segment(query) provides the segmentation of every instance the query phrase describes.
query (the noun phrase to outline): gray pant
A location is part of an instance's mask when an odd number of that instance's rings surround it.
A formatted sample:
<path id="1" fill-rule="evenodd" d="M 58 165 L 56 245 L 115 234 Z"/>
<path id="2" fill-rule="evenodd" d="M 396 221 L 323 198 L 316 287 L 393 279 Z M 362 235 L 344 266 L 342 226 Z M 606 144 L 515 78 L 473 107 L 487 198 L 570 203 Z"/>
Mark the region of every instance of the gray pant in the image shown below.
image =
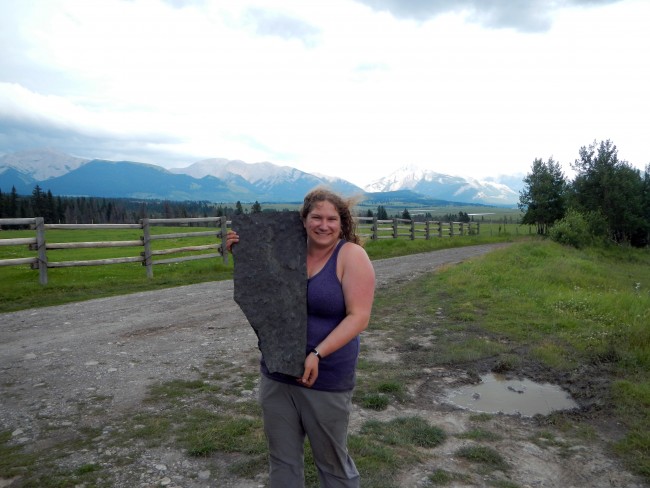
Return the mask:
<path id="1" fill-rule="evenodd" d="M 269 379 L 262 374 L 260 388 L 260 401 L 263 413 L 264 427 L 268 443 L 270 456 L 270 488 L 304 488 L 304 442 L 306 434 L 309 439 L 322 488 L 358 488 L 360 484 L 359 474 L 353 461 L 347 452 L 347 431 L 351 406 L 352 392 L 324 392 L 282 383 Z"/>

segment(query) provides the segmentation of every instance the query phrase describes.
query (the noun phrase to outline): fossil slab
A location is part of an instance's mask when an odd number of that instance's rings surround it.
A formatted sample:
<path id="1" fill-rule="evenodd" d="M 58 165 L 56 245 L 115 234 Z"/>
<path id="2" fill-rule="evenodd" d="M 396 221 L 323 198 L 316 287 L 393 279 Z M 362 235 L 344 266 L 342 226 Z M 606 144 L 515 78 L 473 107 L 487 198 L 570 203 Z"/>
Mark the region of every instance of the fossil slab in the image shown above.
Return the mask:
<path id="1" fill-rule="evenodd" d="M 234 265 L 234 299 L 241 308 L 258 337 L 258 345 L 270 372 L 278 372 L 297 377 L 302 375 L 306 350 L 307 304 L 306 235 L 299 212 L 273 212 L 236 215 L 232 219 L 232 227 L 239 235 L 241 241 L 233 247 Z"/>

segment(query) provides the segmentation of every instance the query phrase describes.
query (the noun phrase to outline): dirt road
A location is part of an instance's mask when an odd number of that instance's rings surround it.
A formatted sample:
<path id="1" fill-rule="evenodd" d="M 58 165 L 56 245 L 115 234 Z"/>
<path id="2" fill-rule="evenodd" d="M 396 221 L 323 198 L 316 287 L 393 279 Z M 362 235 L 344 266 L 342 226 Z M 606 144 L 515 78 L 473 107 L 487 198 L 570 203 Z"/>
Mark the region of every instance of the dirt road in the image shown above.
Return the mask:
<path id="1" fill-rule="evenodd" d="M 82 457 L 85 463 L 99 462 L 114 475 L 114 486 L 143 487 L 164 486 L 189 488 L 220 487 L 262 487 L 266 480 L 231 479 L 205 468 L 205 460 L 188 457 L 181 452 L 147 449 L 128 469 L 109 463 L 110 453 L 102 441 L 114 427 L 111 418 L 138 411 L 149 385 L 174 379 L 193 379 L 206 362 L 217 358 L 220 362 L 249 372 L 258 354 L 256 337 L 233 298 L 233 281 L 222 281 L 94 300 L 53 307 L 0 314 L 0 430 L 11 432 L 11 443 L 22 446 L 27 452 L 39 452 L 82 424 L 101 430 L 92 449 L 86 449 Z M 535 425 L 526 419 L 508 417 L 495 420 L 504 434 L 502 452 L 517 470 L 518 487 L 640 487 L 644 485 L 622 469 L 606 450 L 604 443 L 572 444 L 571 457 L 558 447 L 542 448 L 528 440 Z M 490 251 L 502 245 L 487 245 L 447 250 L 374 262 L 378 286 L 387 287 L 443 265 L 453 264 Z M 425 417 L 452 435 L 467 427 L 468 412 L 441 407 L 432 401 L 429 409 L 415 412 L 396 411 L 394 407 L 382 412 L 367 412 L 355 406 L 353 427 L 370 418 L 383 419 L 410 413 Z M 454 439 L 442 446 L 431 462 L 442 468 L 463 470 L 462 462 L 451 455 L 462 440 Z M 419 471 L 405 474 L 404 487 L 427 486 L 425 473 L 428 468 L 424 464 Z M 20 486 L 21 478 L 0 479 L 0 487 Z M 108 409 L 108 418 L 93 411 L 97 403 Z M 452 484 L 447 486 L 485 486 L 475 481 L 471 484 Z M 368 340 L 373 343 L 372 331 L 368 331 Z"/>

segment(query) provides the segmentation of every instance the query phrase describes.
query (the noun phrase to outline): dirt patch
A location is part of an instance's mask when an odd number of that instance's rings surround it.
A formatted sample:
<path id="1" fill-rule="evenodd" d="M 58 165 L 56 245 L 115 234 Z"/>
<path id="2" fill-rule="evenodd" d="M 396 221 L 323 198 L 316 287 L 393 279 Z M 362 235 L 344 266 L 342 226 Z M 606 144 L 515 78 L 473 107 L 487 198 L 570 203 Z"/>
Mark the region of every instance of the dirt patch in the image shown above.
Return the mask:
<path id="1" fill-rule="evenodd" d="M 215 397 L 228 402 L 250 402 L 256 395 L 257 338 L 233 298 L 233 281 L 208 283 L 0 315 L 0 430 L 11 432 L 10 443 L 31 454 L 67 446 L 52 468 L 98 466 L 110 477 L 104 486 L 144 488 L 158 486 L 196 488 L 215 487 L 254 488 L 266 486 L 265 474 L 249 479 L 233 475 L 227 467 L 237 461 L 237 454 L 201 457 L 189 456 L 183 449 L 126 444 L 117 446 L 109 441 L 125 429 L 125 419 L 132 420 L 140 414 L 156 414 L 157 405 L 143 402 L 150 386 L 174 380 L 194 380 L 207 369 L 224 389 Z M 643 482 L 624 470 L 608 449 L 609 436 L 620 431 L 598 415 L 607 388 L 583 370 L 561 378 L 546 378 L 546 372 L 532 364 L 524 364 L 517 373 L 535 380 L 551 381 L 568 388 L 584 410 L 566 415 L 593 416 L 597 436 L 584 438 L 562 431 L 559 419 L 502 416 L 478 417 L 442 401 L 444 389 L 477 380 L 479 373 L 499 366 L 486 362 L 462 368 L 426 368 L 408 387 L 409 401 L 379 412 L 354 406 L 351 431 L 356 432 L 367 419 L 388 420 L 403 416 L 418 416 L 445 430 L 449 439 L 441 446 L 427 452 L 427 461 L 401 475 L 400 487 L 431 487 L 430 476 L 438 470 L 459 474 L 459 478 L 446 486 L 495 486 L 468 461 L 454 454 L 474 441 L 460 434 L 479 429 L 499 434 L 490 445 L 503 455 L 512 467 L 506 476 L 517 487 L 643 487 Z M 453 249 L 375 262 L 379 287 L 390 288 L 427 272 L 489 252 L 500 245 Z M 392 343 L 382 330 L 369 330 L 363 334 L 364 353 L 370 361 L 397 362 L 401 345 Z M 11 479 L 0 479 L 0 486 L 21 486 L 21 476 Z M 83 438 L 91 440 L 72 448 L 74 439 Z M 427 347 L 429 338 L 423 337 L 416 347 Z M 134 420 L 130 428 L 146 428 Z M 238 384 L 239 388 L 229 391 L 227 385 Z"/>

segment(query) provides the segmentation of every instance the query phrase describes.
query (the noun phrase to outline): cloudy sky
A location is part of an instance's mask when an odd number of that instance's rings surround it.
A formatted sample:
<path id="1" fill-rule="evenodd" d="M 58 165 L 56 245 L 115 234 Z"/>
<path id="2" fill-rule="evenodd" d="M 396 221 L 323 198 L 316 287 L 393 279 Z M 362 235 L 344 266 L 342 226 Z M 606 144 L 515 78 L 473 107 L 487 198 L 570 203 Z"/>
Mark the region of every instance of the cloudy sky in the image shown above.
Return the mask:
<path id="1" fill-rule="evenodd" d="M 363 186 L 407 164 L 447 174 L 482 178 L 528 173 L 535 158 L 560 160 L 568 174 L 581 146 L 610 138 L 617 146 L 619 157 L 642 170 L 649 163 L 650 105 L 650 1 L 641 0 L 0 0 L 0 154 L 47 147 L 81 157 L 139 161 L 175 168 L 211 157 L 273 163 L 340 177 Z"/>

